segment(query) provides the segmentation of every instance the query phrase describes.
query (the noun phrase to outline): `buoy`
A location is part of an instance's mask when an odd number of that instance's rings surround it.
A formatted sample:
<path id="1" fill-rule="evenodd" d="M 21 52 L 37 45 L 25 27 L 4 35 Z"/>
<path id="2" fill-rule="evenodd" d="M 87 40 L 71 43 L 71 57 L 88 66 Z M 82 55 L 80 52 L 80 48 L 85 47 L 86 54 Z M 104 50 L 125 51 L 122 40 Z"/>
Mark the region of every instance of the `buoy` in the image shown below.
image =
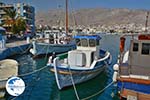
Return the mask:
<path id="1" fill-rule="evenodd" d="M 68 64 L 68 59 L 66 59 L 68 58 L 64 59 L 64 63 L 67 64 Z"/>
<path id="2" fill-rule="evenodd" d="M 124 50 L 125 43 L 125 39 L 126 38 L 122 37 L 120 39 L 120 52 L 123 52 Z"/>
<path id="3" fill-rule="evenodd" d="M 113 80 L 112 78 L 113 82 L 115 82 L 117 81 L 117 78 L 118 72 L 115 71 L 113 75 Z"/>
<path id="4" fill-rule="evenodd" d="M 117 64 L 116 63 L 113 67 L 114 72 L 115 71 L 118 71 L 119 69 L 119 65 Z"/>
<path id="5" fill-rule="evenodd" d="M 30 37 L 27 37 L 26 39 L 27 43 L 30 43 Z"/>
<path id="6" fill-rule="evenodd" d="M 52 62 L 52 56 L 50 56 L 48 62 L 48 64 L 51 64 Z"/>

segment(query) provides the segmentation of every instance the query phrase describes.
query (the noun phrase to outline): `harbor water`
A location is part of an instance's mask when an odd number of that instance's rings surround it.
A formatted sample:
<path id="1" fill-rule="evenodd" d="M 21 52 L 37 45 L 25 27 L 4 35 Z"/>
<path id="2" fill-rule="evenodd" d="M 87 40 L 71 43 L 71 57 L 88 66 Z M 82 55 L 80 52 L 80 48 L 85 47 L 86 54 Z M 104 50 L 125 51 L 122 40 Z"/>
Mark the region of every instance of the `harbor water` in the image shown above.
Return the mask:
<path id="1" fill-rule="evenodd" d="M 54 74 L 50 72 L 49 68 L 47 67 L 45 67 L 48 59 L 48 55 L 45 55 L 45 57 L 42 57 L 37 59 L 33 59 L 31 54 L 27 53 L 27 54 L 20 55 L 16 55 L 16 56 L 12 58 L 16 60 L 19 62 L 19 77 L 20 77 L 24 80 L 26 87 L 24 93 L 17 97 L 10 96 L 8 93 L 6 93 L 5 98 L 8 100 L 77 100 L 73 87 L 70 87 L 60 91 L 57 87 L 55 80 Z M 117 92 L 117 88 L 115 84 L 114 84 L 107 88 L 103 91 L 100 91 L 103 89 L 112 82 L 113 70 L 113 66 L 117 61 L 117 59 L 119 51 L 119 36 L 117 35 L 103 35 L 102 37 L 101 44 L 101 48 L 102 48 L 109 51 L 111 53 L 112 57 L 112 64 L 109 66 L 107 66 L 107 69 L 102 73 L 93 79 L 90 80 L 80 84 L 76 85 L 76 88 L 80 99 L 84 99 L 91 96 L 92 97 L 87 100 L 119 100 L 119 98 Z M 127 39 L 127 43 L 129 44 L 129 42 Z"/>

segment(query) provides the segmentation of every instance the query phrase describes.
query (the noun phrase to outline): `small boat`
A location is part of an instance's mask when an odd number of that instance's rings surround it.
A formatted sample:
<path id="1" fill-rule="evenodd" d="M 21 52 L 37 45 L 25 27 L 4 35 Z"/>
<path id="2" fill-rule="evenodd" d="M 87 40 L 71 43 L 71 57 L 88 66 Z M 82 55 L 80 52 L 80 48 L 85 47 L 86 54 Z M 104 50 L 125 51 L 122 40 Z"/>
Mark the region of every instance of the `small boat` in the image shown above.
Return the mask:
<path id="1" fill-rule="evenodd" d="M 113 79 L 117 84 L 119 91 L 121 100 L 150 100 L 150 34 L 140 34 L 142 35 L 135 36 L 131 38 L 130 46 L 129 50 L 126 51 L 124 50 L 125 46 L 125 36 L 121 37 L 120 40 L 120 58 L 118 59 L 118 63 L 114 65 L 114 72 Z"/>
<path id="2" fill-rule="evenodd" d="M 37 39 L 37 41 L 33 41 L 33 47 L 34 48 L 30 49 L 30 51 L 34 56 L 36 56 L 44 54 L 52 54 L 53 52 L 58 53 L 63 53 L 71 50 L 76 48 L 76 46 L 75 41 L 72 40 L 72 36 L 69 36 L 68 17 L 68 0 L 66 0 L 66 20 L 65 18 L 66 23 L 65 28 L 65 32 L 63 32 L 63 31 L 59 29 L 60 30 L 48 30 L 47 32 L 47 29 L 44 33 L 44 38 L 42 39 Z"/>
<path id="3" fill-rule="evenodd" d="M 34 47 L 30 49 L 30 52 L 35 56 L 36 56 L 44 54 L 52 54 L 53 52 L 58 53 L 63 53 L 76 48 L 76 45 L 74 41 L 68 39 L 72 39 L 70 38 L 69 38 L 65 32 L 61 32 L 58 30 L 47 30 L 43 33 L 45 34 L 41 34 L 40 35 L 41 38 L 37 39 L 32 42 L 33 46 Z M 41 36 L 43 35 L 43 37 Z"/>
<path id="4" fill-rule="evenodd" d="M 81 83 L 91 79 L 95 77 L 103 71 L 104 71 L 107 65 L 111 63 L 111 57 L 110 53 L 101 49 L 100 50 L 100 46 L 99 42 L 101 38 L 99 35 L 78 35 L 74 36 L 77 46 L 77 49 L 69 51 L 70 52 L 62 54 L 55 56 L 53 56 L 53 55 L 49 57 L 49 60 L 47 65 L 50 67 L 50 71 L 54 72 L 55 74 L 56 82 L 59 89 L 62 89 L 71 85 Z"/>

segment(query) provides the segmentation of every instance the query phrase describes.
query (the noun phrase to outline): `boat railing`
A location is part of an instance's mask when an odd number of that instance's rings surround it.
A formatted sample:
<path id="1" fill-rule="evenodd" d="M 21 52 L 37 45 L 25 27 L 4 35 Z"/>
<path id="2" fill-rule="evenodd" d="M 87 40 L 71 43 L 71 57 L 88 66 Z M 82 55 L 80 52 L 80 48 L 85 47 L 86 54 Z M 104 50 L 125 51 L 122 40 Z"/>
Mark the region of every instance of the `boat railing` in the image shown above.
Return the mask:
<path id="1" fill-rule="evenodd" d="M 92 61 L 94 62 L 92 63 L 90 69 L 93 69 L 97 62 L 100 62 L 105 60 L 109 58 L 107 57 L 110 57 L 110 53 L 108 52 L 107 52 L 105 53 L 105 57 L 101 58 L 96 61 Z"/>
<path id="2" fill-rule="evenodd" d="M 107 59 L 110 55 L 111 54 L 107 51 L 105 54 L 105 57 L 99 59 L 96 61 L 102 61 Z"/>

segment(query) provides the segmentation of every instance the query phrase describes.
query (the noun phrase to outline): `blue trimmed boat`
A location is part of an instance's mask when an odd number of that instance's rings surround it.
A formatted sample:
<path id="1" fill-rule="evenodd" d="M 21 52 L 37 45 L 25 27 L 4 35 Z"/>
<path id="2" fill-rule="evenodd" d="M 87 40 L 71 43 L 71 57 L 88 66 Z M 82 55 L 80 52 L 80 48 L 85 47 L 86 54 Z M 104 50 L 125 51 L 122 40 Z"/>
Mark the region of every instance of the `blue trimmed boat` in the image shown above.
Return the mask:
<path id="1" fill-rule="evenodd" d="M 33 41 L 33 47 L 34 48 L 30 49 L 30 51 L 34 56 L 36 56 L 44 54 L 52 54 L 53 52 L 58 53 L 62 53 L 72 50 L 76 48 L 76 44 L 75 43 L 72 39 L 72 36 L 69 36 L 69 29 L 68 24 L 69 26 L 68 19 L 68 0 L 66 0 L 66 13 L 65 11 L 66 15 L 66 20 L 65 18 L 66 24 L 65 26 L 66 30 L 65 28 L 66 33 L 65 31 L 64 33 L 62 29 L 54 30 L 46 30 L 44 34 L 44 38 L 42 39 L 38 39 L 37 41 Z M 39 40 L 41 41 L 38 41 Z"/>
<path id="2" fill-rule="evenodd" d="M 111 63 L 111 57 L 109 52 L 105 51 L 100 49 L 100 41 L 101 37 L 97 35 L 79 35 L 74 37 L 75 40 L 77 45 L 77 49 L 70 51 L 67 53 L 61 54 L 56 56 L 56 57 L 52 55 L 52 56 L 49 57 L 49 61 L 47 65 L 50 66 L 50 71 L 54 72 L 57 85 L 59 89 L 62 89 L 71 85 L 80 83 L 84 82 L 93 78 L 105 70 L 106 66 L 106 65 Z M 54 57 L 56 58 L 53 58 Z"/>
<path id="3" fill-rule="evenodd" d="M 125 38 L 124 36 L 120 38 L 120 55 L 118 61 L 118 63 L 114 65 L 114 69 L 113 82 L 114 80 L 117 84 L 118 90 L 119 91 L 121 100 L 150 100 L 150 34 L 143 34 L 136 36 L 132 36 L 132 38 L 130 42 L 130 46 L 129 50 L 126 51 L 124 50 L 125 46 Z"/>
<path id="4" fill-rule="evenodd" d="M 58 30 L 46 30 L 43 35 L 44 36 L 40 38 L 35 40 L 32 42 L 33 46 L 34 47 L 30 49 L 30 52 L 35 56 L 47 54 L 52 54 L 53 52 L 58 53 L 63 53 L 71 50 L 76 48 L 76 46 L 75 42 L 71 40 L 71 36 L 70 39 L 65 32 L 61 32 Z"/>

